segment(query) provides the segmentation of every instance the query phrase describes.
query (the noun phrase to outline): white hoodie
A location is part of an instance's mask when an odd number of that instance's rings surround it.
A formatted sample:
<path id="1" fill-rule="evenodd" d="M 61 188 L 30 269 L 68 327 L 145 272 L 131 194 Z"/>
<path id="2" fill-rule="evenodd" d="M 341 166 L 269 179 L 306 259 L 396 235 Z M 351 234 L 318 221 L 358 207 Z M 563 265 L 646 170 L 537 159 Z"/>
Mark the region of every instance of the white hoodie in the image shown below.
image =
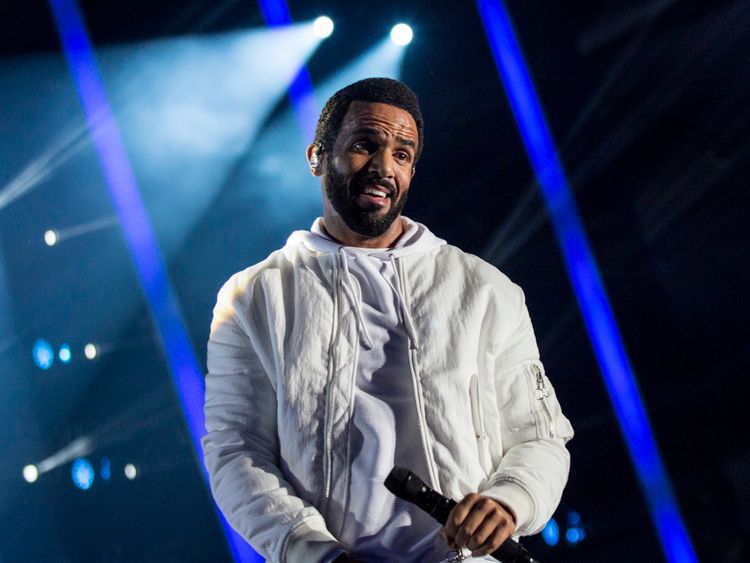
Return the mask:
<path id="1" fill-rule="evenodd" d="M 358 358 L 366 327 L 356 301 L 356 280 L 346 273 L 341 246 L 320 236 L 300 231 L 291 235 L 285 247 L 264 261 L 232 277 L 220 291 L 209 341 L 204 452 L 215 498 L 229 521 L 263 556 L 273 561 L 320 561 L 342 547 L 338 540 L 346 523 L 351 474 L 352 414 Z M 413 394 L 418 439 L 429 485 L 457 500 L 474 491 L 495 498 L 515 512 L 518 534 L 531 534 L 542 528 L 556 507 L 567 478 L 569 459 L 564 443 L 573 435 L 542 367 L 521 290 L 490 265 L 439 240 L 423 226 L 416 224 L 418 233 L 404 246 L 390 250 L 402 319 L 408 338 L 408 368 Z"/>

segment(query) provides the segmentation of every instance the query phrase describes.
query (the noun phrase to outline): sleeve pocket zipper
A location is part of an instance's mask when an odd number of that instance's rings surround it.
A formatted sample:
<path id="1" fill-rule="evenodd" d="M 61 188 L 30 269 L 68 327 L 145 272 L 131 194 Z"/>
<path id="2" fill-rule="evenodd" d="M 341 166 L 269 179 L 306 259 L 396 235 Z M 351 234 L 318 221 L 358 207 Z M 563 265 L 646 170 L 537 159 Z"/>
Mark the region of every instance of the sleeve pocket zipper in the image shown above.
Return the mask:
<path id="1" fill-rule="evenodd" d="M 554 438 L 556 434 L 554 420 L 548 402 L 549 392 L 544 379 L 544 375 L 538 363 L 532 361 L 529 365 L 530 373 L 533 379 L 534 391 L 534 398 L 540 403 L 542 412 L 547 423 L 547 428 L 549 436 Z"/>

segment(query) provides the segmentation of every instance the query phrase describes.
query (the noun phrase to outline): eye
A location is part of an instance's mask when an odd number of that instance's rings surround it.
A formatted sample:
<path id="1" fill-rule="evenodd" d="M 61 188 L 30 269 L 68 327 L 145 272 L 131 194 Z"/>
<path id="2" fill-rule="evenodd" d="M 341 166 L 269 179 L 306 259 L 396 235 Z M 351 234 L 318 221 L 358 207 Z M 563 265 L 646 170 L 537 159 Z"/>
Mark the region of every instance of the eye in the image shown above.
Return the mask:
<path id="1" fill-rule="evenodd" d="M 358 141 L 353 144 L 351 148 L 355 151 L 361 151 L 370 152 L 373 147 L 373 143 L 369 141 L 364 140 Z"/>
<path id="2" fill-rule="evenodd" d="M 395 158 L 399 160 L 399 161 L 406 162 L 410 161 L 411 157 L 410 153 L 409 153 L 405 151 L 398 151 L 394 154 Z"/>

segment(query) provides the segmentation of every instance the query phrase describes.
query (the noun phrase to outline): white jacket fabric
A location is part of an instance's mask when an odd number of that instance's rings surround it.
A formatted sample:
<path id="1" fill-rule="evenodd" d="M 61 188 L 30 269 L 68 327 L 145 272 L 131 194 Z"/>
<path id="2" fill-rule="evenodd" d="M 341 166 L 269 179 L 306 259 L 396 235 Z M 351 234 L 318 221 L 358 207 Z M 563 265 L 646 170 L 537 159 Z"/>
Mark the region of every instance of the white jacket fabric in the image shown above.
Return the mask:
<path id="1" fill-rule="evenodd" d="M 336 539 L 346 517 L 349 470 L 348 434 L 361 325 L 351 294 L 357 281 L 344 275 L 340 246 L 304 230 L 291 234 L 285 246 L 260 263 L 234 275 L 219 292 L 208 345 L 208 371 L 206 386 L 204 454 L 214 497 L 230 524 L 268 561 L 318 562 L 341 548 Z M 459 500 L 472 491 L 497 499 L 515 513 L 518 536 L 536 533 L 544 526 L 558 505 L 569 471 L 569 456 L 564 443 L 574 435 L 542 366 L 522 291 L 493 266 L 438 239 L 420 223 L 417 241 L 392 251 L 404 321 L 409 338 L 409 363 L 422 446 L 429 475 L 420 476 L 443 495 Z"/>

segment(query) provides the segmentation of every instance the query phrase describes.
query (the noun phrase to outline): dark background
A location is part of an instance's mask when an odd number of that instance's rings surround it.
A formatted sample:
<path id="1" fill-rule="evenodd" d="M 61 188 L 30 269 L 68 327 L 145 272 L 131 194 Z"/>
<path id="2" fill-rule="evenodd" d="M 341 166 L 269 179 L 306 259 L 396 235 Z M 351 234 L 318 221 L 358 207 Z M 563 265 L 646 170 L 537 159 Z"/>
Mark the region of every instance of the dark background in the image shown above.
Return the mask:
<path id="1" fill-rule="evenodd" d="M 746 326 L 749 281 L 747 168 L 750 163 L 750 1 L 539 2 L 513 0 L 508 7 L 569 178 L 694 545 L 702 561 L 747 561 L 750 532 L 749 347 Z M 119 228 L 104 229 L 49 249 L 40 240 L 49 225 L 76 225 L 114 213 L 93 150 L 87 147 L 29 193 L 0 208 L 0 424 L 0 561 L 219 561 L 228 559 L 219 523 L 202 480 L 159 342 Z M 558 248 L 496 71 L 474 3 L 289 1 L 295 22 L 329 14 L 337 28 L 308 62 L 314 85 L 378 43 L 398 20 L 411 24 L 416 35 L 403 60 L 401 78 L 419 94 L 426 123 L 425 145 L 405 213 L 448 241 L 493 263 L 524 288 L 547 371 L 575 428 L 570 481 L 557 514 L 563 528 L 569 510 L 580 512 L 586 537 L 580 544 L 549 547 L 536 537 L 525 542 L 544 561 L 659 561 L 663 558 L 578 311 Z M 205 366 L 205 346 L 215 293 L 227 277 L 281 246 L 291 229 L 308 227 L 320 204 L 307 197 L 287 214 L 269 213 L 277 196 L 273 181 L 254 186 L 249 198 L 242 171 L 262 147 L 252 142 L 232 161 L 215 195 L 178 238 L 159 228 L 159 216 L 179 208 L 179 190 L 172 201 L 145 194 L 196 353 Z M 68 119 L 84 124 L 69 75 L 47 73 L 51 62 L 64 69 L 53 21 L 44 2 L 12 2 L 0 4 L 0 191 L 13 179 Z M 264 26 L 257 3 L 233 1 L 82 1 L 91 38 L 101 50 L 177 36 L 206 36 Z M 79 436 L 98 432 L 106 436 L 89 459 L 111 458 L 113 478 L 80 492 L 71 482 L 69 464 L 45 474 L 32 486 L 21 479 L 22 466 L 45 458 Z M 80 360 L 43 372 L 33 365 L 30 346 L 39 336 L 80 348 L 92 338 L 109 350 L 94 362 Z M 139 466 L 139 478 L 129 482 L 120 471 L 126 461 Z M 284 97 L 265 123 L 266 132 L 289 105 Z M 306 168 L 301 151 L 294 166 Z"/>

